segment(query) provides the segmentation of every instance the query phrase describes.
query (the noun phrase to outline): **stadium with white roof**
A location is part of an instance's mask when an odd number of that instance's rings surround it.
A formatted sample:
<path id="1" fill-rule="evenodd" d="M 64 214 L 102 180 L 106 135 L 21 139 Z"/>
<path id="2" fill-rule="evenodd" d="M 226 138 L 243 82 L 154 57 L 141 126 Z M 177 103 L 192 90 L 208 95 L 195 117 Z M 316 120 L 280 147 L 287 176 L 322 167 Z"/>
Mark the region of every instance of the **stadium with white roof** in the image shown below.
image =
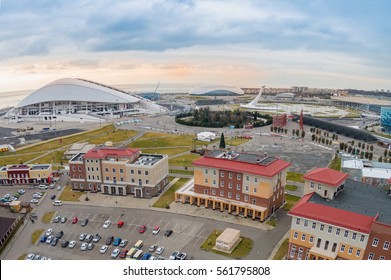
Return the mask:
<path id="1" fill-rule="evenodd" d="M 190 95 L 207 96 L 230 96 L 243 95 L 244 91 L 241 89 L 237 87 L 225 86 L 203 86 L 192 89 L 189 93 Z"/>
<path id="2" fill-rule="evenodd" d="M 82 79 L 65 78 L 54 81 L 35 91 L 22 100 L 7 114 L 9 118 L 14 117 L 22 118 L 25 120 L 32 119 L 36 119 L 41 116 L 55 116 L 59 119 L 67 120 L 71 115 L 106 116 L 120 116 L 146 114 L 151 114 L 166 113 L 165 108 L 151 101 L 136 95 L 132 95 L 124 91 L 106 85 Z"/>

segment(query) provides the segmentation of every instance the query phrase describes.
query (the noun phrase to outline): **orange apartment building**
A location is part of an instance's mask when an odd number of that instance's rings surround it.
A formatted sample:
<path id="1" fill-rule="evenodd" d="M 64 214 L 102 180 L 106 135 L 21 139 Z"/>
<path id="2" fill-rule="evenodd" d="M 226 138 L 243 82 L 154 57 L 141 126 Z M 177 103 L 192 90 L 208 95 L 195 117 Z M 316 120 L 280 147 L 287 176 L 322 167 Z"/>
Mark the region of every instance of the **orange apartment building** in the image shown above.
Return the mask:
<path id="1" fill-rule="evenodd" d="M 281 206 L 285 202 L 284 195 L 284 187 L 286 183 L 286 171 L 291 164 L 280 159 L 256 154 L 251 154 L 231 152 L 216 150 L 193 162 L 194 170 L 194 180 L 175 193 L 175 202 L 190 203 L 190 204 L 223 211 L 245 217 L 249 217 L 263 221 Z"/>
<path id="2" fill-rule="evenodd" d="M 326 168 L 317 168 L 305 174 L 304 195 L 289 212 L 292 218 L 287 258 L 293 260 L 351 260 L 374 259 L 380 260 L 384 259 L 391 260 L 390 244 L 391 240 L 391 198 L 386 190 L 348 179 L 348 174 Z"/>

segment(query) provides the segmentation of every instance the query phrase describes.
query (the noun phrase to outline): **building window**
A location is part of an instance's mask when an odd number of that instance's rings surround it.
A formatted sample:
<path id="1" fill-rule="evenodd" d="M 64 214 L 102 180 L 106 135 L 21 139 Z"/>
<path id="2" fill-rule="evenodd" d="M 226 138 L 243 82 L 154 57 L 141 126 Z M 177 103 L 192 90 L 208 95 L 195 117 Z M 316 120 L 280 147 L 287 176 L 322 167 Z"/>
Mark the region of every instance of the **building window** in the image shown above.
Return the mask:
<path id="1" fill-rule="evenodd" d="M 231 190 L 232 188 L 232 182 L 229 182 L 228 186 Z"/>
<path id="2" fill-rule="evenodd" d="M 116 171 L 116 169 L 114 168 L 112 168 L 112 172 L 115 173 Z"/>
<path id="3" fill-rule="evenodd" d="M 93 172 L 94 171 L 94 167 L 91 167 L 91 171 Z"/>
<path id="4" fill-rule="evenodd" d="M 310 236 L 309 241 L 309 243 L 313 243 L 314 237 L 312 236 Z"/>
<path id="5" fill-rule="evenodd" d="M 246 176 L 246 181 L 250 181 L 250 177 L 248 176 Z"/>
<path id="6" fill-rule="evenodd" d="M 87 167 L 87 171 L 90 171 L 90 169 L 91 168 Z"/>
<path id="7" fill-rule="evenodd" d="M 230 192 L 228 192 L 228 198 L 232 198 L 232 193 Z"/>
<path id="8" fill-rule="evenodd" d="M 356 257 L 360 257 L 361 252 L 362 251 L 358 249 L 356 252 Z"/>
<path id="9" fill-rule="evenodd" d="M 254 187 L 254 193 L 257 193 L 257 189 L 258 188 Z"/>
<path id="10" fill-rule="evenodd" d="M 355 231 L 352 235 L 352 240 L 356 240 L 357 236 L 357 234 Z"/>
<path id="11" fill-rule="evenodd" d="M 337 243 L 333 243 L 332 250 L 332 252 L 335 252 L 336 251 Z"/>
<path id="12" fill-rule="evenodd" d="M 216 185 L 216 180 L 214 180 L 212 181 L 213 185 Z"/>
<path id="13" fill-rule="evenodd" d="M 300 225 L 300 218 L 297 218 L 296 221 L 296 225 Z"/>
<path id="14" fill-rule="evenodd" d="M 296 239 L 298 238 L 298 232 L 294 232 L 294 234 L 293 238 Z"/>
<path id="15" fill-rule="evenodd" d="M 228 174 L 230 179 L 232 179 L 232 173 L 230 171 L 229 174 Z"/>
<path id="16" fill-rule="evenodd" d="M 241 180 L 241 174 L 237 174 L 237 180 Z"/>
<path id="17" fill-rule="evenodd" d="M 377 247 L 379 240 L 378 238 L 374 238 L 373 241 L 372 245 L 373 247 Z"/>
<path id="18" fill-rule="evenodd" d="M 308 220 L 305 220 L 304 223 L 304 227 L 307 227 L 308 225 Z"/>
<path id="19" fill-rule="evenodd" d="M 332 233 L 332 226 L 329 226 L 328 228 L 328 232 L 329 234 Z"/>
<path id="20" fill-rule="evenodd" d="M 313 189 L 314 189 L 314 182 L 310 182 L 310 188 Z"/>
<path id="21" fill-rule="evenodd" d="M 302 258 L 303 252 L 303 248 L 300 247 L 299 250 L 297 258 L 299 260 L 303 259 Z"/>
<path id="22" fill-rule="evenodd" d="M 131 170 L 131 174 L 134 174 L 134 170 Z"/>
<path id="23" fill-rule="evenodd" d="M 324 224 L 321 224 L 320 227 L 320 231 L 323 231 L 324 229 Z"/>
<path id="24" fill-rule="evenodd" d="M 345 251 L 345 245 L 341 245 L 340 251 L 343 252 Z"/>
<path id="25" fill-rule="evenodd" d="M 220 196 L 224 196 L 224 191 L 222 189 L 220 192 Z"/>
<path id="26" fill-rule="evenodd" d="M 255 205 L 256 205 L 256 199 L 252 199 L 252 204 Z"/>
<path id="27" fill-rule="evenodd" d="M 319 237 L 317 240 L 317 243 L 316 247 L 319 248 L 321 243 L 321 239 Z"/>
<path id="28" fill-rule="evenodd" d="M 384 256 L 380 256 L 379 260 L 384 260 L 386 258 Z"/>
<path id="29" fill-rule="evenodd" d="M 353 248 L 351 247 L 349 247 L 348 254 L 352 254 L 353 250 Z"/>
<path id="30" fill-rule="evenodd" d="M 212 194 L 215 195 L 216 195 L 216 190 L 214 189 L 212 189 Z"/>
<path id="31" fill-rule="evenodd" d="M 216 170 L 213 170 L 213 175 L 216 175 Z"/>
<path id="32" fill-rule="evenodd" d="M 108 172 L 108 168 L 105 168 L 105 172 Z"/>
<path id="33" fill-rule="evenodd" d="M 249 186 L 245 186 L 245 191 L 248 192 L 249 190 Z"/>
<path id="34" fill-rule="evenodd" d="M 326 241 L 324 246 L 324 250 L 328 250 L 329 241 Z"/>
<path id="35" fill-rule="evenodd" d="M 205 174 L 208 174 L 208 169 L 205 169 Z"/>
<path id="36" fill-rule="evenodd" d="M 302 234 L 301 240 L 304 241 L 306 240 L 306 234 Z"/>
<path id="37" fill-rule="evenodd" d="M 322 186 L 321 188 L 321 184 L 318 184 L 317 188 L 319 192 L 320 190 L 321 192 Z"/>
<path id="38" fill-rule="evenodd" d="M 256 176 L 254 179 L 255 184 L 256 183 L 258 182 L 258 178 Z"/>
<path id="39" fill-rule="evenodd" d="M 224 177 L 224 171 L 221 171 L 220 173 L 220 177 Z"/>
<path id="40" fill-rule="evenodd" d="M 240 200 L 240 194 L 236 194 L 236 199 L 239 200 Z"/>
<path id="41" fill-rule="evenodd" d="M 349 233 L 350 232 L 345 230 L 344 233 L 344 237 L 347 238 Z"/>
<path id="42" fill-rule="evenodd" d="M 74 188 L 77 188 L 77 184 L 75 182 L 74 184 Z"/>
<path id="43" fill-rule="evenodd" d="M 149 189 L 146 189 L 145 192 L 148 196 L 150 193 Z"/>
<path id="44" fill-rule="evenodd" d="M 206 177 L 204 180 L 205 184 L 208 184 L 208 179 Z"/>
<path id="45" fill-rule="evenodd" d="M 121 167 L 120 171 L 120 174 L 123 174 L 123 169 Z M 147 174 L 146 173 L 146 175 L 147 175 Z"/>
<path id="46" fill-rule="evenodd" d="M 368 260 L 373 260 L 374 258 L 374 254 L 372 253 L 371 252 L 368 256 Z"/>
<path id="47" fill-rule="evenodd" d="M 99 170 L 99 168 L 97 166 L 96 169 L 97 173 Z"/>
<path id="48" fill-rule="evenodd" d="M 291 247 L 290 254 L 290 258 L 294 258 L 296 247 L 297 246 L 293 245 Z"/>
<path id="49" fill-rule="evenodd" d="M 124 178 L 122 177 L 120 177 L 120 182 L 124 182 Z"/>
<path id="50" fill-rule="evenodd" d="M 88 180 L 90 180 L 91 179 L 89 174 L 88 176 Z"/>
<path id="51" fill-rule="evenodd" d="M 132 183 L 135 183 L 135 179 L 133 177 L 131 180 Z"/>
<path id="52" fill-rule="evenodd" d="M 244 201 L 247 202 L 248 200 L 248 195 L 244 195 Z"/>
<path id="53" fill-rule="evenodd" d="M 338 237 L 340 233 L 340 229 L 338 227 L 336 230 L 336 234 Z"/>
<path id="54" fill-rule="evenodd" d="M 237 184 L 237 190 L 239 190 L 239 192 L 241 188 L 240 184 Z"/>
<path id="55" fill-rule="evenodd" d="M 364 234 L 363 236 L 362 234 L 360 237 L 360 242 L 363 242 L 365 238 Z"/>
<path id="56" fill-rule="evenodd" d="M 83 179 L 81 175 L 79 175 L 79 179 Z"/>
<path id="57" fill-rule="evenodd" d="M 316 229 L 316 222 L 313 222 L 312 225 L 312 229 Z"/>
<path id="58" fill-rule="evenodd" d="M 390 246 L 390 242 L 389 241 L 385 241 L 383 247 L 384 250 L 388 250 Z"/>
<path id="59" fill-rule="evenodd" d="M 72 169 L 74 172 L 76 168 L 75 167 L 74 165 L 72 168 Z"/>
<path id="60" fill-rule="evenodd" d="M 78 171 L 81 171 L 81 166 L 79 166 L 78 169 Z"/>
<path id="61" fill-rule="evenodd" d="M 138 170 L 138 175 L 141 175 L 141 170 Z"/>
<path id="62" fill-rule="evenodd" d="M 208 194 L 208 190 L 206 189 L 204 189 L 204 194 L 208 195 L 206 194 Z"/>
<path id="63" fill-rule="evenodd" d="M 110 178 L 106 176 L 106 181 L 110 180 L 108 179 Z"/>
<path id="64" fill-rule="evenodd" d="M 224 187 L 224 181 L 220 181 L 220 187 Z"/>

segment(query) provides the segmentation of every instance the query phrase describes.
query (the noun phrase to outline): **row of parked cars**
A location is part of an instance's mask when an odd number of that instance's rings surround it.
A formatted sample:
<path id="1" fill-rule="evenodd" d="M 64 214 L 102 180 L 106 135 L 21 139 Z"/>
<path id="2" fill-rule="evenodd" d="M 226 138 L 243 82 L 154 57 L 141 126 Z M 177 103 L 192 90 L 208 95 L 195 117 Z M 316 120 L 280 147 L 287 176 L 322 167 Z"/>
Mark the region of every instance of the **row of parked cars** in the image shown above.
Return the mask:
<path id="1" fill-rule="evenodd" d="M 47 258 L 47 257 L 42 255 L 31 253 L 27 255 L 25 259 L 28 260 L 51 260 L 51 258 Z"/>
<path id="2" fill-rule="evenodd" d="M 18 200 L 20 196 L 24 194 L 26 191 L 24 189 L 20 189 L 12 195 L 10 194 L 6 194 L 1 198 L 1 202 L 5 204 L 9 204 L 13 201 Z"/>

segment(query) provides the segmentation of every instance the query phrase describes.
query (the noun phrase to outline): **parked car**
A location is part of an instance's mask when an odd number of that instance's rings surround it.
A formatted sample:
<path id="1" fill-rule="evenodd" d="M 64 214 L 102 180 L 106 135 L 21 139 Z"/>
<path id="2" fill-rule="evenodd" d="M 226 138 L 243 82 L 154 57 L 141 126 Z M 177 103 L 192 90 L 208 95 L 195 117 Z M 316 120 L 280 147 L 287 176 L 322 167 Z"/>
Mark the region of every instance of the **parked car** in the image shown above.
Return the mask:
<path id="1" fill-rule="evenodd" d="M 88 244 L 88 243 L 83 242 L 81 245 L 81 250 L 83 251 L 87 250 Z"/>
<path id="2" fill-rule="evenodd" d="M 111 224 L 111 221 L 110 220 L 106 220 L 103 225 L 103 228 L 107 229 L 107 227 L 108 229 Z"/>
<path id="3" fill-rule="evenodd" d="M 84 241 L 89 243 L 90 242 L 92 241 L 93 237 L 91 234 L 88 234 L 85 238 L 85 240 Z"/>
<path id="4" fill-rule="evenodd" d="M 59 239 L 63 236 L 64 232 L 63 231 L 59 231 L 56 235 L 56 237 L 55 235 L 56 239 Z"/>
<path id="5" fill-rule="evenodd" d="M 119 228 L 122 228 L 124 226 L 124 222 L 123 221 L 119 221 L 117 224 L 118 229 Z"/>
<path id="6" fill-rule="evenodd" d="M 35 256 L 36 255 L 31 253 L 27 255 L 26 260 L 33 260 Z"/>
<path id="7" fill-rule="evenodd" d="M 45 243 L 47 238 L 47 236 L 43 235 L 42 237 L 41 235 L 40 241 L 41 243 Z"/>
<path id="8" fill-rule="evenodd" d="M 125 258 L 127 253 L 128 253 L 128 250 L 126 249 L 122 250 L 120 253 L 119 258 Z"/>
<path id="9" fill-rule="evenodd" d="M 93 238 L 93 240 L 92 241 L 96 243 L 101 239 L 101 237 L 99 233 L 97 233 Z"/>
<path id="10" fill-rule="evenodd" d="M 62 204 L 63 204 L 61 200 L 55 200 L 53 203 L 54 206 L 62 206 Z"/>
<path id="11" fill-rule="evenodd" d="M 156 252 L 154 252 L 158 255 L 161 255 L 163 252 L 165 248 L 163 246 L 159 246 L 156 250 Z"/>
<path id="12" fill-rule="evenodd" d="M 77 241 L 73 240 L 69 242 L 69 248 L 74 248 L 76 244 L 76 242 Z"/>
<path id="13" fill-rule="evenodd" d="M 107 245 L 103 245 L 100 249 L 100 253 L 103 254 L 107 251 L 109 247 Z"/>
<path id="14" fill-rule="evenodd" d="M 146 225 L 141 225 L 139 229 L 139 233 L 141 234 L 145 233 L 146 229 Z"/>
<path id="15" fill-rule="evenodd" d="M 152 235 L 157 235 L 160 231 L 160 227 L 159 226 L 155 226 L 152 232 L 154 234 Z"/>
<path id="16" fill-rule="evenodd" d="M 176 260 L 185 260 L 187 256 L 187 254 L 183 252 L 180 252 L 178 255 L 177 253 Z"/>
<path id="17" fill-rule="evenodd" d="M 61 223 L 65 223 L 67 220 L 67 218 L 66 217 L 62 217 L 61 219 Z"/>
<path id="18" fill-rule="evenodd" d="M 86 233 L 82 233 L 81 235 L 80 233 L 79 239 L 80 241 L 84 241 L 87 235 Z"/>
<path id="19" fill-rule="evenodd" d="M 88 250 L 92 250 L 94 248 L 94 244 L 93 243 L 89 243 L 87 246 Z"/>
<path id="20" fill-rule="evenodd" d="M 81 226 L 84 227 L 88 224 L 89 220 L 87 219 L 83 219 L 81 222 Z"/>
<path id="21" fill-rule="evenodd" d="M 57 195 L 52 195 L 51 198 L 51 200 L 55 200 L 56 196 Z"/>
<path id="22" fill-rule="evenodd" d="M 17 192 L 21 195 L 23 195 L 26 191 L 23 189 L 21 189 Z"/>
<path id="23" fill-rule="evenodd" d="M 46 230 L 45 234 L 46 236 L 50 236 L 53 232 L 53 229 L 50 228 Z"/>
<path id="24" fill-rule="evenodd" d="M 15 193 L 13 196 L 17 198 L 21 197 L 20 196 L 20 194 L 19 193 Z"/>
<path id="25" fill-rule="evenodd" d="M 127 245 L 128 241 L 127 239 L 126 239 L 124 239 L 120 242 L 119 247 L 125 248 L 124 247 Z"/>
<path id="26" fill-rule="evenodd" d="M 176 260 L 176 258 L 179 253 L 178 251 L 175 251 L 170 255 L 169 260 Z"/>
<path id="27" fill-rule="evenodd" d="M 46 185 L 39 185 L 39 187 L 37 188 L 42 189 L 48 189 L 48 186 Z"/>
<path id="28" fill-rule="evenodd" d="M 168 237 L 173 233 L 173 230 L 169 230 L 171 229 L 167 230 L 166 229 L 165 236 Z"/>
<path id="29" fill-rule="evenodd" d="M 50 184 L 49 188 L 50 186 L 50 189 L 54 189 L 55 187 L 55 185 L 54 184 Z"/>
<path id="30" fill-rule="evenodd" d="M 144 254 L 141 259 L 142 260 L 149 260 L 149 258 L 153 255 L 151 253 L 148 252 L 144 253 Z"/>
<path id="31" fill-rule="evenodd" d="M 74 217 L 72 221 L 72 224 L 76 224 L 78 222 L 78 218 L 76 217 Z"/>
<path id="32" fill-rule="evenodd" d="M 61 243 L 61 247 L 65 248 L 68 247 L 69 243 L 69 241 L 67 240 L 63 240 Z"/>
<path id="33" fill-rule="evenodd" d="M 115 259 L 116 258 L 117 258 L 120 253 L 120 249 L 116 248 L 116 250 L 115 248 L 111 254 L 111 258 Z"/>
<path id="34" fill-rule="evenodd" d="M 56 223 L 60 222 L 61 218 L 61 216 L 56 216 L 53 221 L 55 223 Z"/>
<path id="35" fill-rule="evenodd" d="M 119 237 L 115 238 L 115 239 L 113 243 L 114 246 L 119 246 L 120 242 L 121 244 L 122 239 Z"/>
<path id="36" fill-rule="evenodd" d="M 114 237 L 113 236 L 109 236 L 106 241 L 106 245 L 111 245 L 112 241 L 113 243 Z"/>
<path id="37" fill-rule="evenodd" d="M 153 252 L 154 252 L 157 247 L 158 246 L 154 244 L 150 246 L 148 250 L 148 251 L 152 253 Z"/>
<path id="38" fill-rule="evenodd" d="M 59 187 L 58 185 L 56 189 L 59 191 L 61 190 L 61 185 L 59 185 Z"/>
<path id="39" fill-rule="evenodd" d="M 42 195 L 37 193 L 36 192 L 33 196 L 34 199 L 38 199 L 42 198 Z"/>
<path id="40" fill-rule="evenodd" d="M 50 235 L 49 235 L 46 240 L 46 243 L 49 244 L 51 243 L 54 238 L 54 236 Z"/>
<path id="41" fill-rule="evenodd" d="M 36 204 L 40 201 L 39 200 L 34 198 L 35 199 L 30 200 L 30 203 L 35 204 Z"/>
<path id="42" fill-rule="evenodd" d="M 58 242 L 59 239 L 58 238 L 54 238 L 51 242 L 51 244 L 50 242 L 51 246 L 56 246 Z"/>

